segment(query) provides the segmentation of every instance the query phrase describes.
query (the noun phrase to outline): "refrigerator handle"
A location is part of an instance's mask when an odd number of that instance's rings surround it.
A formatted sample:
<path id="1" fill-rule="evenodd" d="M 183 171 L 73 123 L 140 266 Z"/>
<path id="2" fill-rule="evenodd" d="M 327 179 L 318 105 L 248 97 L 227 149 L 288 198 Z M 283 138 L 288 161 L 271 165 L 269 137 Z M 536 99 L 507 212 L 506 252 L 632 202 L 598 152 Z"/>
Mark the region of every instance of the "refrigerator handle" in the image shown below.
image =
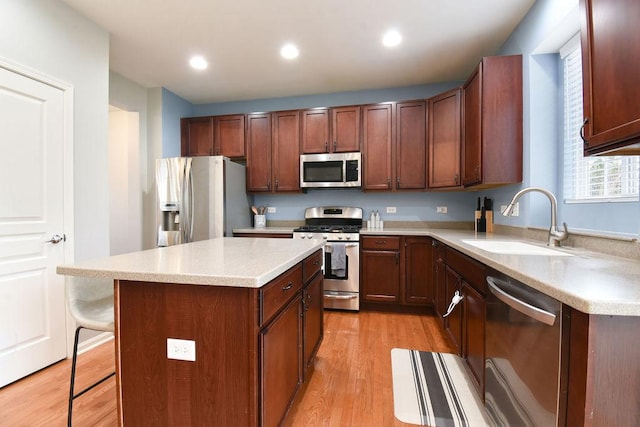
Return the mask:
<path id="1" fill-rule="evenodd" d="M 193 210 L 194 206 L 193 193 L 193 179 L 191 158 L 186 158 L 183 183 L 182 213 L 181 211 L 182 221 L 184 226 L 183 233 L 183 242 L 187 243 L 192 241 L 193 237 Z"/>

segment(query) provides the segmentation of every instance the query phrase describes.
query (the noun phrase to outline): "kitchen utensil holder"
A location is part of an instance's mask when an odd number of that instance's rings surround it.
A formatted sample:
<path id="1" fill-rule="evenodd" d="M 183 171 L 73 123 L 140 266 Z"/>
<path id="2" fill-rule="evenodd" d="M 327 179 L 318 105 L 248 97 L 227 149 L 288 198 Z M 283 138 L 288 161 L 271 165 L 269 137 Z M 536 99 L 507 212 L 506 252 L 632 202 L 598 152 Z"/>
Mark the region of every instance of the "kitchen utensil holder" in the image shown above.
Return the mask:
<path id="1" fill-rule="evenodd" d="M 254 215 L 254 227 L 257 228 L 265 228 L 266 226 L 266 215 Z"/>

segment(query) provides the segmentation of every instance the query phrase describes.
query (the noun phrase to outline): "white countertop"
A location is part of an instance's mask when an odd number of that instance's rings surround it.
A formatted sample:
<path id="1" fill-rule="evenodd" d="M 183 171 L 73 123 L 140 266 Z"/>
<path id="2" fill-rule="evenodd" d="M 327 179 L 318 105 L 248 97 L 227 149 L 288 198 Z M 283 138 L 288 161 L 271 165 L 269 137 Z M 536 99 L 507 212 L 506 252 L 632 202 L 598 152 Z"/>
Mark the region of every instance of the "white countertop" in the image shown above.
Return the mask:
<path id="1" fill-rule="evenodd" d="M 470 230 L 459 230 L 432 228 L 386 228 L 382 230 L 371 230 L 364 228 L 360 231 L 361 236 L 373 235 L 424 236 L 432 237 L 465 254 L 495 269 L 576 309 L 589 314 L 640 316 L 640 261 L 571 248 L 562 248 L 558 249 L 574 256 L 516 255 L 494 253 L 480 249 L 463 241 L 470 239 L 516 241 L 545 246 L 544 243 L 524 240 L 512 236 L 493 233 L 475 233 Z"/>
<path id="2" fill-rule="evenodd" d="M 305 240 L 258 238 L 218 238 L 209 240 L 78 262 L 73 265 L 57 266 L 57 273 L 62 275 L 169 283 L 207 285 L 256 288 L 264 285 L 322 247 L 324 242 L 320 240 Z"/>

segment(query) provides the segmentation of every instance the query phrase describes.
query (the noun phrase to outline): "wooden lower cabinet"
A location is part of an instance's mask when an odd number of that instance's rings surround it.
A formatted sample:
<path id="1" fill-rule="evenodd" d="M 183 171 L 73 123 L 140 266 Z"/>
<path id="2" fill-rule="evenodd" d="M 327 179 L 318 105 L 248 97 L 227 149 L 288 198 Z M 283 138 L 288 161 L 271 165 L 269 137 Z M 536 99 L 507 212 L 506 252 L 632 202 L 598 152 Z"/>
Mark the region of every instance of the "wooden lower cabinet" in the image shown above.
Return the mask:
<path id="1" fill-rule="evenodd" d="M 275 426 L 281 423 L 300 386 L 313 371 L 315 355 L 323 336 L 322 297 L 323 276 L 320 271 L 322 251 L 318 251 L 261 288 L 249 288 L 141 282 L 120 280 L 115 283 L 116 368 L 119 424 L 127 426 L 148 425 L 179 425 L 202 426 L 220 425 Z M 193 362 L 167 359 L 167 338 L 194 340 L 197 359 Z"/>
<path id="2" fill-rule="evenodd" d="M 433 305 L 432 258 L 432 241 L 431 237 L 413 236 L 361 236 L 361 289 L 362 305 L 364 309 L 400 309 L 412 311 L 412 307 L 420 311 L 425 307 Z"/>
<path id="3" fill-rule="evenodd" d="M 464 299 L 463 315 L 464 321 L 463 329 L 464 333 L 463 342 L 463 357 L 466 362 L 475 386 L 482 397 L 484 395 L 485 361 L 485 341 L 486 319 L 486 308 L 485 297 L 478 290 L 464 281 L 462 290 Z"/>
<path id="4" fill-rule="evenodd" d="M 433 268 L 435 304 L 435 313 L 440 319 L 445 334 L 460 356 L 464 359 L 474 385 L 480 396 L 484 396 L 484 390 L 486 307 L 485 299 L 486 291 L 486 266 L 434 240 L 433 253 Z M 443 317 L 456 291 L 462 296 L 462 300 L 458 303 L 447 317 Z"/>
<path id="5" fill-rule="evenodd" d="M 261 421 L 263 426 L 278 426 L 290 404 L 301 381 L 301 374 L 299 365 L 301 340 L 300 326 L 302 311 L 302 306 L 300 298 L 294 298 L 277 317 L 265 328 L 260 333 L 261 360 L 260 367 Z"/>
<path id="6" fill-rule="evenodd" d="M 303 380 L 306 380 L 313 368 L 313 364 L 315 360 L 315 356 L 322 341 L 323 333 L 323 315 L 324 310 L 323 303 L 323 276 L 319 272 L 309 283 L 303 291 L 303 327 L 304 331 L 303 335 L 304 339 L 303 344 Z"/>

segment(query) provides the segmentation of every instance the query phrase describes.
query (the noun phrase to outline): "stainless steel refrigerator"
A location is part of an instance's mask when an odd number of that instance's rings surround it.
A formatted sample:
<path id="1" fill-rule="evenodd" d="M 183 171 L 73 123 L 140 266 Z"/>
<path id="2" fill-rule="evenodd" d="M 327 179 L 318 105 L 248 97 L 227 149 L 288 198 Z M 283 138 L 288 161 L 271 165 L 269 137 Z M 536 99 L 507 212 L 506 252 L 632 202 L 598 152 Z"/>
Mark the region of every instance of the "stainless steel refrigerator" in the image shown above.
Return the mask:
<path id="1" fill-rule="evenodd" d="M 204 156 L 202 157 L 185 157 L 165 158 L 156 160 L 156 178 L 158 194 L 158 227 L 157 246 L 165 246 L 231 235 L 234 228 L 251 227 L 250 198 L 245 191 L 246 167 L 223 156 Z"/>

